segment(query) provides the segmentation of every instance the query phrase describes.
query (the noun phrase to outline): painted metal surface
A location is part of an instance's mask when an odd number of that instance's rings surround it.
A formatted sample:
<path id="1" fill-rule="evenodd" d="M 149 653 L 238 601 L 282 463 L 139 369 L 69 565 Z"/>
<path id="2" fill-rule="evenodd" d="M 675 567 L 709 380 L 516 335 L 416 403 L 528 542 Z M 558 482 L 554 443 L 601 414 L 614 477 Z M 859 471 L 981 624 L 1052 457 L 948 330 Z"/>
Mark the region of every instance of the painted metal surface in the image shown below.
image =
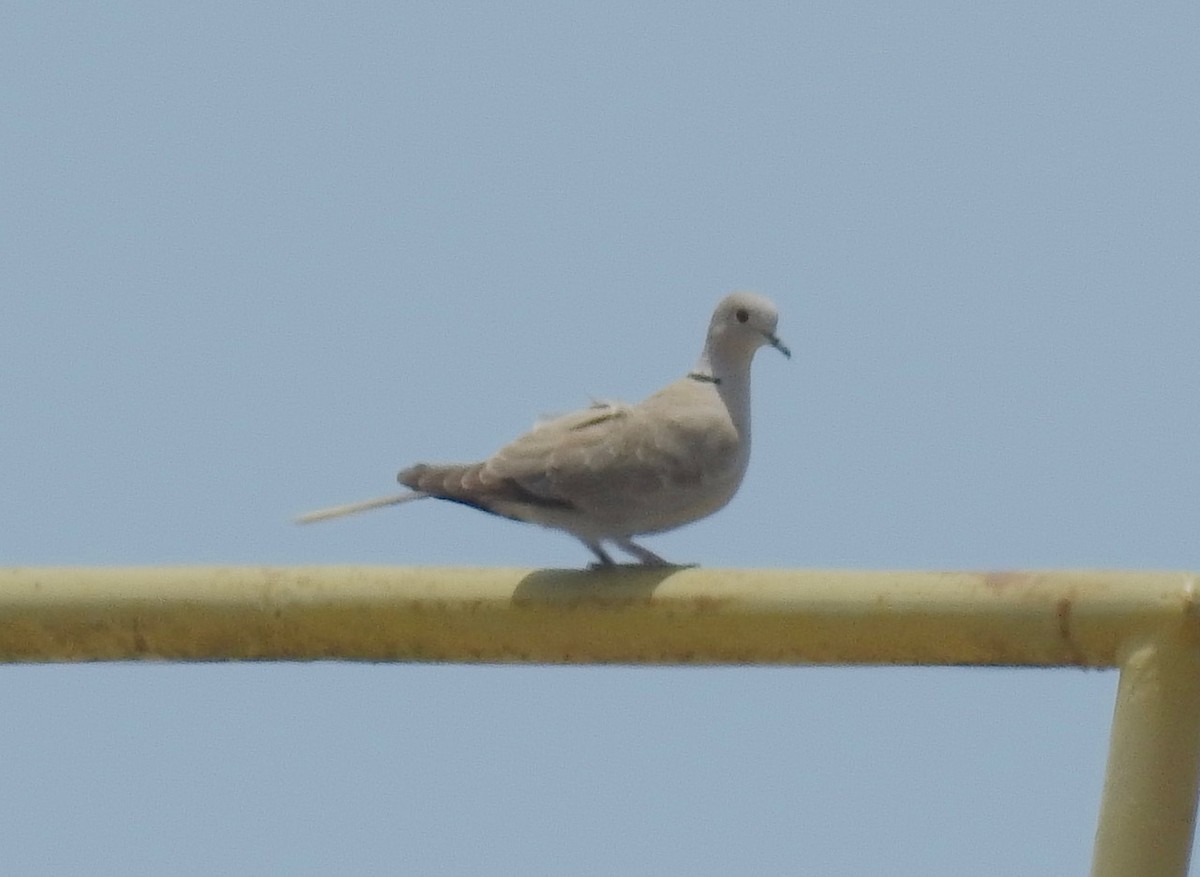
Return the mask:
<path id="1" fill-rule="evenodd" d="M 1181 573 L 1048 572 L 992 573 L 625 569 L 603 573 L 463 568 L 318 567 L 182 567 L 111 569 L 33 568 L 0 570 L 0 661 L 115 660 L 149 658 L 180 660 L 348 660 L 827 664 L 952 664 L 1114 667 L 1128 637 L 1173 623 L 1200 630 L 1194 575 Z"/>
<path id="2" fill-rule="evenodd" d="M 1186 875 L 1194 835 L 1198 786 L 1200 782 L 1200 649 L 1186 631 L 1166 629 L 1146 638 L 1132 640 L 1125 649 L 1112 728 L 1107 772 L 1093 859 L 1092 877 L 1125 877 L 1129 875 L 1180 877 Z"/>
<path id="3" fill-rule="evenodd" d="M 1200 770 L 1200 612 L 1196 574 L 1177 572 L 1042 571 L 993 573 L 622 569 L 600 573 L 545 570 L 361 567 L 142 567 L 125 569 L 25 568 L 0 570 L 0 660 L 14 662 L 161 660 L 321 660 L 588 663 L 812 664 L 1073 666 L 1122 669 L 1092 873 L 1096 877 L 1185 877 L 1193 837 Z"/>

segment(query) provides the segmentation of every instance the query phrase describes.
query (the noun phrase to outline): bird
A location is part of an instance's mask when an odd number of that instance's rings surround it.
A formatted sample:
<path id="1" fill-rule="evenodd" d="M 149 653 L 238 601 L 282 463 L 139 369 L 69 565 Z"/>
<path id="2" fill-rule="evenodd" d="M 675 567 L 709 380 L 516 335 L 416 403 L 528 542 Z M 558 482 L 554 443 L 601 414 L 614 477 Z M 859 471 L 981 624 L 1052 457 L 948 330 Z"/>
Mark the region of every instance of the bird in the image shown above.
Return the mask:
<path id="1" fill-rule="evenodd" d="M 778 312 L 772 301 L 757 293 L 738 290 L 722 298 L 713 312 L 700 358 L 689 373 L 636 404 L 603 400 L 579 411 L 545 420 L 483 461 L 461 464 L 415 464 L 398 472 L 397 479 L 407 492 L 309 512 L 294 519 L 299 523 L 311 523 L 426 498 L 446 500 L 502 517 L 564 531 L 581 541 L 595 557 L 593 570 L 617 566 L 605 545 L 609 542 L 647 567 L 673 566 L 659 555 L 633 541 L 634 537 L 671 530 L 705 517 L 724 507 L 738 490 L 748 466 L 750 451 L 750 366 L 756 350 L 768 345 L 790 359 L 791 352 L 777 335 Z"/>

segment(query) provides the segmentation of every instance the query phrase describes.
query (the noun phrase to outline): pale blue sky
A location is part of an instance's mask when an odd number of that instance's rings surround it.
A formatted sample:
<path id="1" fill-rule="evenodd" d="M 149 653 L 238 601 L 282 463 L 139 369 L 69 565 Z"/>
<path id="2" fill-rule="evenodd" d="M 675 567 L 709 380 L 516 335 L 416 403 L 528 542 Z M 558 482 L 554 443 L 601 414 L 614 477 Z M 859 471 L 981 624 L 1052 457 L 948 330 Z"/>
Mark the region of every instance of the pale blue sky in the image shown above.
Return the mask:
<path id="1" fill-rule="evenodd" d="M 719 516 L 645 543 L 673 559 L 714 567 L 987 568 L 1197 568 L 1200 326 L 1200 8 L 1193 3 L 832 4 L 329 4 L 18 4 L 0 14 L 0 564 L 345 563 L 579 566 L 589 558 L 574 540 L 446 505 L 420 504 L 308 529 L 289 525 L 292 513 L 389 491 L 402 464 L 481 457 L 543 415 L 603 397 L 636 399 L 689 369 L 713 304 L 733 287 L 755 288 L 776 300 L 792 362 L 765 352 L 755 364 L 755 452 L 742 493 Z M 1117 676 L 1113 672 L 914 669 L 683 669 L 292 665 L 122 666 L 0 667 L 0 834 L 7 870 L 28 875 L 608 874 L 1047 875 L 1086 873 Z"/>

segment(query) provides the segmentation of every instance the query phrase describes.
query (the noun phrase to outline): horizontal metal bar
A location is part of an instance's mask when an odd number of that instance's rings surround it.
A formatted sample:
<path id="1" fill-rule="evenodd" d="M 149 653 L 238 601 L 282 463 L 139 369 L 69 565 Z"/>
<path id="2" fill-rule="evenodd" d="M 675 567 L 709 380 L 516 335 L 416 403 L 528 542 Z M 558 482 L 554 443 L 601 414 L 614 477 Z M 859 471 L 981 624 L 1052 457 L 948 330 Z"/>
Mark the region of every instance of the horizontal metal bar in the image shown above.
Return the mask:
<path id="1" fill-rule="evenodd" d="M 454 568 L 330 567 L 191 567 L 114 569 L 44 568 L 0 569 L 0 661 L 118 660 L 152 658 L 179 660 L 292 660 L 337 659 L 380 661 L 1030 665 L 1116 667 L 1122 643 L 1132 636 L 1169 627 L 1190 644 L 1200 643 L 1200 619 L 1194 574 L 1068 571 L 983 573 L 929 572 L 763 571 L 634 568 L 603 572 Z"/>

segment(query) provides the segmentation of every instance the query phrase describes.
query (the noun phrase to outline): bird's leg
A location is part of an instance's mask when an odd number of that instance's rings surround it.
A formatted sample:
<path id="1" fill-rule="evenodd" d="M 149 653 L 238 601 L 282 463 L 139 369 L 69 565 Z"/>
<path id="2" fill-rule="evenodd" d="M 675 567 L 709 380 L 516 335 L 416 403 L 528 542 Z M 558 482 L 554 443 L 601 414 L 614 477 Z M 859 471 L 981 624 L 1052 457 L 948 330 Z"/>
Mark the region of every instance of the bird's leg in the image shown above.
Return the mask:
<path id="1" fill-rule="evenodd" d="M 600 542 L 581 538 L 580 540 L 595 554 L 598 559 L 597 561 L 589 565 L 589 569 L 593 570 L 614 568 L 615 564 L 612 558 L 603 548 Z"/>
<path id="2" fill-rule="evenodd" d="M 612 540 L 618 547 L 637 558 L 643 565 L 660 567 L 673 565 L 658 555 L 647 549 L 638 545 L 628 538 L 620 538 Z"/>

